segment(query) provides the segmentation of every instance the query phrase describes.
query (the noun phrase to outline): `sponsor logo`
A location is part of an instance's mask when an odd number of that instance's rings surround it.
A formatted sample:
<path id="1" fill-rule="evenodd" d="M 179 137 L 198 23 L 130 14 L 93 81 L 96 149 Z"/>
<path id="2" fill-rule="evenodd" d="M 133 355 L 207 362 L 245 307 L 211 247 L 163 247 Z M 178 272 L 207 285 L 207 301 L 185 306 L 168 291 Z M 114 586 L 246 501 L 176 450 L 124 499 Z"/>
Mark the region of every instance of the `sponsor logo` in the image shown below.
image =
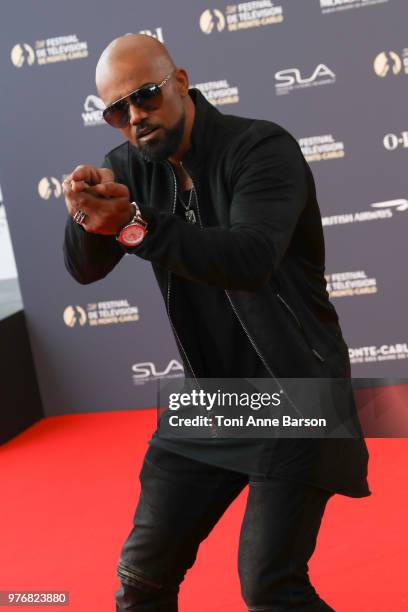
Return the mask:
<path id="1" fill-rule="evenodd" d="M 385 361 L 407 359 L 408 357 L 408 342 L 401 342 L 403 343 L 385 344 L 378 346 L 374 345 L 355 348 L 349 348 L 350 360 L 352 364 L 363 363 L 368 363 Z"/>
<path id="2" fill-rule="evenodd" d="M 87 318 L 85 310 L 81 306 L 75 305 L 73 306 L 71 305 L 66 307 L 63 313 L 63 319 L 65 324 L 69 327 L 74 327 L 77 325 L 83 326 L 87 323 Z"/>
<path id="3" fill-rule="evenodd" d="M 38 40 L 32 45 L 25 43 L 18 43 L 11 49 L 11 60 L 14 66 L 19 67 L 26 65 L 30 66 L 34 64 L 41 65 L 53 64 L 59 62 L 88 58 L 88 43 L 85 41 L 80 41 L 75 33 L 70 35 L 62 36 Z"/>
<path id="4" fill-rule="evenodd" d="M 390 0 L 320 0 L 320 6 L 323 14 L 335 12 L 350 9 L 361 8 L 378 4 L 386 3 Z"/>
<path id="5" fill-rule="evenodd" d="M 284 18 L 283 10 L 282 6 L 276 4 L 270 0 L 257 0 L 255 1 L 227 5 L 223 11 L 216 9 L 207 9 L 201 14 L 199 22 L 201 31 L 206 34 L 210 34 L 217 31 L 221 32 L 225 29 L 230 32 L 271 25 L 283 22 Z"/>
<path id="6" fill-rule="evenodd" d="M 361 222 L 385 219 L 391 219 L 394 215 L 395 211 L 403 212 L 408 210 L 408 199 L 396 199 L 394 200 L 379 202 L 371 204 L 371 207 L 375 210 L 369 210 L 351 213 L 347 213 L 338 215 L 326 216 L 322 218 L 322 222 L 323 226 L 328 226 L 348 224 L 357 222 Z"/>
<path id="7" fill-rule="evenodd" d="M 372 294 L 377 293 L 377 280 L 373 277 L 368 277 L 365 271 L 362 270 L 358 271 L 326 274 L 327 288 L 330 298 L 336 298 Z"/>
<path id="8" fill-rule="evenodd" d="M 69 306 L 64 310 L 63 317 L 65 324 L 70 327 L 74 327 L 78 322 L 81 326 L 87 324 L 93 327 L 97 326 L 137 322 L 140 317 L 138 307 L 130 305 L 127 299 L 93 303 L 88 303 L 86 309 L 80 306 Z"/>
<path id="9" fill-rule="evenodd" d="M 408 148 L 408 131 L 402 131 L 399 135 L 390 133 L 385 135 L 383 139 L 383 144 L 386 150 L 393 151 L 399 148 Z"/>
<path id="10" fill-rule="evenodd" d="M 137 363 L 132 365 L 132 377 L 135 385 L 140 385 L 153 380 L 160 378 L 162 379 L 179 378 L 184 376 L 184 371 L 183 367 L 178 360 L 172 359 L 163 370 L 158 370 L 153 362 L 147 362 Z"/>
<path id="11" fill-rule="evenodd" d="M 318 64 L 310 76 L 303 76 L 298 68 L 283 69 L 275 73 L 275 91 L 277 95 L 287 94 L 294 90 L 335 83 L 336 77 L 335 73 L 328 67 L 324 63 Z"/>
<path id="12" fill-rule="evenodd" d="M 163 29 L 162 27 L 158 27 L 152 30 L 148 29 L 140 30 L 139 33 L 141 34 L 145 34 L 154 38 L 155 38 L 161 42 L 164 43 Z"/>
<path id="13" fill-rule="evenodd" d="M 84 104 L 84 111 L 82 114 L 83 123 L 85 127 L 92 126 L 101 125 L 105 124 L 102 114 L 103 109 L 104 111 L 105 105 L 103 102 L 98 96 L 91 94 L 86 97 Z"/>
<path id="14" fill-rule="evenodd" d="M 393 207 L 395 210 L 400 211 L 404 211 L 408 210 L 408 200 L 406 199 L 397 199 L 395 200 L 387 201 L 370 204 L 374 208 L 388 208 Z"/>
<path id="15" fill-rule="evenodd" d="M 58 198 L 62 195 L 62 186 L 60 181 L 54 177 L 43 177 L 39 182 L 37 187 L 39 195 L 43 199 L 47 200 L 51 198 L 51 197 Z"/>
<path id="16" fill-rule="evenodd" d="M 306 161 L 310 163 L 315 162 L 342 158 L 345 156 L 344 143 L 340 141 L 336 141 L 332 134 L 327 134 L 325 135 L 302 138 L 298 141 Z"/>
<path id="17" fill-rule="evenodd" d="M 206 98 L 210 102 L 215 106 L 218 106 L 228 104 L 234 104 L 239 102 L 239 92 L 238 87 L 229 85 L 228 81 L 224 79 L 224 80 L 213 81 L 204 83 L 199 83 L 193 86 L 201 91 Z"/>

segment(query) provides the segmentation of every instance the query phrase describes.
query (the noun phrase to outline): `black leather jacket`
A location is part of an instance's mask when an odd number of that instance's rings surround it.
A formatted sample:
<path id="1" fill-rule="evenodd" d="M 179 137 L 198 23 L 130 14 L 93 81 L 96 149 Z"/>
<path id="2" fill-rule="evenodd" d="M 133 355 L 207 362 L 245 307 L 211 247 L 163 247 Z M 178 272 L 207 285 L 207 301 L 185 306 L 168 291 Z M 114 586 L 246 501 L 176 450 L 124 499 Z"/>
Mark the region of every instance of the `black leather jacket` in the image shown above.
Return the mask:
<path id="1" fill-rule="evenodd" d="M 113 150 L 105 157 L 105 166 L 112 168 L 118 181 L 126 184 L 150 224 L 150 231 L 141 245 L 132 249 L 123 248 L 112 236 L 90 235 L 68 218 L 66 230 L 65 260 L 68 270 L 80 283 L 89 283 L 104 277 L 128 250 L 151 262 L 168 309 L 171 305 L 171 273 L 224 289 L 237 316 L 269 371 L 282 377 L 343 376 L 348 367 L 345 347 L 335 310 L 328 298 L 324 273 L 324 243 L 321 221 L 312 174 L 295 139 L 279 125 L 266 121 L 223 115 L 209 103 L 199 91 L 193 89 L 189 91 L 197 107 L 192 134 L 192 146 L 183 159 L 183 165 L 192 178 L 198 195 L 199 224 L 190 225 L 174 215 L 176 179 L 170 162 L 148 163 L 139 156 L 136 148 L 126 142 Z M 207 210 L 212 206 L 219 221 L 218 227 L 208 227 Z M 173 327 L 178 333 L 181 324 L 170 311 Z M 182 349 L 183 361 L 188 361 Z M 338 355 L 343 358 L 340 366 Z"/>
<path id="2" fill-rule="evenodd" d="M 106 154 L 104 165 L 112 169 L 117 181 L 126 184 L 149 224 L 149 233 L 138 247 L 127 249 L 112 237 L 87 233 L 68 216 L 63 254 L 68 271 L 79 283 L 90 283 L 106 276 L 126 252 L 131 252 L 151 262 L 166 305 L 167 312 L 186 370 L 195 375 L 193 358 L 184 347 L 183 331 L 187 313 L 175 306 L 174 280 L 177 275 L 224 289 L 235 314 L 271 376 L 290 378 L 332 378 L 349 376 L 350 368 L 347 347 L 343 339 L 335 309 L 329 301 L 324 274 L 325 256 L 323 233 L 313 177 L 296 140 L 283 127 L 271 122 L 221 114 L 197 89 L 190 89 L 190 94 L 196 106 L 190 149 L 181 161 L 193 180 L 198 196 L 198 223 L 193 226 L 174 214 L 177 184 L 170 162 L 146 162 L 127 141 Z M 365 478 L 367 455 L 364 440 L 348 440 L 350 470 L 338 470 L 342 484 L 358 495 L 368 494 Z M 209 227 L 208 218 L 210 206 L 219 223 Z"/>

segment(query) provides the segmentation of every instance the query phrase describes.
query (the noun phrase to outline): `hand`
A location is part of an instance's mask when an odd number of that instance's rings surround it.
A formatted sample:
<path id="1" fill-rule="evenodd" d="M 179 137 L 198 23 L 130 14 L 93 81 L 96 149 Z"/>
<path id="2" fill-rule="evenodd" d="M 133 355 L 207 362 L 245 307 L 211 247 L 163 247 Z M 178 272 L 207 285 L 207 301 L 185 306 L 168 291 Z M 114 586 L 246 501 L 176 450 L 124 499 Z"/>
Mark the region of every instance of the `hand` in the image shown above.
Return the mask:
<path id="1" fill-rule="evenodd" d="M 100 168 L 90 165 L 78 165 L 63 183 L 68 182 L 74 192 L 78 192 L 92 186 L 106 182 L 114 182 L 114 173 L 109 168 Z"/>
<path id="2" fill-rule="evenodd" d="M 86 166 L 78 166 L 63 183 L 66 206 L 72 218 L 79 209 L 87 215 L 81 225 L 88 232 L 109 235 L 115 234 L 133 217 L 134 211 L 131 205 L 128 188 L 124 185 L 114 182 L 114 176 L 111 170 L 88 165 Z"/>

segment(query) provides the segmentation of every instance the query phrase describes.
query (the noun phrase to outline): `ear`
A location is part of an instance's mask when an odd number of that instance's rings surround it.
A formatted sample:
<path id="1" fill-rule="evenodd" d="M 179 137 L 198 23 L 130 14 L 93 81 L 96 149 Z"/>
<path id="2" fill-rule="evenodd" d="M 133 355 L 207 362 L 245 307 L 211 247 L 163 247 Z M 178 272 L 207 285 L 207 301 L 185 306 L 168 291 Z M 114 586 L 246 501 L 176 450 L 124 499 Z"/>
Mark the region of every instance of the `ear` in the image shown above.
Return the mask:
<path id="1" fill-rule="evenodd" d="M 175 72 L 174 76 L 176 83 L 176 88 L 181 97 L 184 97 L 188 95 L 189 84 L 189 80 L 187 72 L 182 68 L 177 68 L 176 72 Z"/>

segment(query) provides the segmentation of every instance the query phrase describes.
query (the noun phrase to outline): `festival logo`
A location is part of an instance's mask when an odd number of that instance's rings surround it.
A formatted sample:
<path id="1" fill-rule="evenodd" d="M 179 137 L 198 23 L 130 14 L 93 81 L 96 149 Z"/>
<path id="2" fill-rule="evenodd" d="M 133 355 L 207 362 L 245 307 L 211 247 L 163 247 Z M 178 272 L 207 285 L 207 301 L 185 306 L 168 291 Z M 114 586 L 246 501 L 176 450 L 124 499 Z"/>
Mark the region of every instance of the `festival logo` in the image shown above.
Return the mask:
<path id="1" fill-rule="evenodd" d="M 393 51 L 384 52 L 384 51 L 379 54 L 376 57 L 373 64 L 375 73 L 380 77 L 384 78 L 389 75 L 396 75 L 400 73 L 402 67 L 402 63 L 401 59 L 399 55 Z"/>
<path id="2" fill-rule="evenodd" d="M 408 131 L 404 131 L 399 134 L 395 134 L 391 133 L 385 135 L 383 139 L 383 144 L 386 150 L 390 151 L 394 151 L 399 148 L 408 148 Z"/>
<path id="3" fill-rule="evenodd" d="M 323 14 L 336 12 L 345 10 L 361 8 L 386 3 L 390 0 L 320 0 L 320 6 Z"/>
<path id="4" fill-rule="evenodd" d="M 320 63 L 316 67 L 309 76 L 302 75 L 300 70 L 296 68 L 283 69 L 275 73 L 275 91 L 277 95 L 289 94 L 291 91 L 308 88 L 313 86 L 317 86 L 336 83 L 336 74 L 328 67 L 324 64 Z"/>
<path id="5" fill-rule="evenodd" d="M 83 125 L 86 127 L 101 125 L 105 124 L 102 114 L 105 107 L 105 105 L 101 99 L 97 96 L 92 94 L 86 97 L 84 104 L 84 112 L 82 113 Z"/>
<path id="6" fill-rule="evenodd" d="M 216 9 L 212 10 L 208 9 L 201 14 L 200 19 L 200 28 L 204 33 L 209 34 L 213 32 L 214 28 L 219 32 L 223 31 L 225 27 L 225 18 L 223 14 L 220 10 Z"/>
<path id="7" fill-rule="evenodd" d="M 388 344 L 384 344 L 380 346 L 375 345 L 352 348 L 349 349 L 350 360 L 352 364 L 357 364 L 399 360 L 408 359 L 408 342 L 398 342 L 400 343 Z"/>
<path id="8" fill-rule="evenodd" d="M 377 293 L 377 282 L 376 278 L 368 276 L 364 270 L 357 271 L 326 274 L 327 288 L 330 299 L 334 298 L 347 297 L 371 294 Z"/>
<path id="9" fill-rule="evenodd" d="M 87 323 L 87 318 L 85 310 L 81 306 L 75 305 L 73 306 L 71 305 L 66 307 L 63 313 L 63 319 L 65 324 L 69 327 L 74 327 L 78 324 L 79 326 L 83 326 Z"/>
<path id="10" fill-rule="evenodd" d="M 31 66 L 35 60 L 35 55 L 34 51 L 32 47 L 26 43 L 19 43 L 14 46 L 11 51 L 11 60 L 15 67 L 19 68 L 25 65 Z"/>
<path id="11" fill-rule="evenodd" d="M 281 5 L 277 5 L 271 0 L 256 0 L 254 1 L 227 5 L 223 10 L 215 9 L 206 9 L 201 15 L 199 21 L 200 28 L 203 33 L 208 34 L 215 32 L 227 31 L 232 32 L 253 28 L 271 25 L 283 22 L 284 18 L 283 9 Z"/>
<path id="12" fill-rule="evenodd" d="M 199 83 L 192 86 L 200 90 L 210 103 L 211 103 L 215 106 L 219 106 L 227 104 L 235 104 L 239 102 L 239 92 L 238 87 L 229 85 L 228 81 L 226 79 L 222 80 L 200 83 Z"/>
<path id="13" fill-rule="evenodd" d="M 73 60 L 88 58 L 88 43 L 85 41 L 80 41 L 76 33 L 71 35 L 61 36 L 34 41 L 36 42 L 32 45 L 25 43 L 18 43 L 11 49 L 11 60 L 14 66 L 21 67 L 24 65 L 32 66 L 33 64 L 42 65 L 46 65 Z"/>
<path id="14" fill-rule="evenodd" d="M 308 163 L 322 161 L 337 159 L 345 157 L 344 143 L 341 141 L 336 141 L 332 134 L 327 134 L 325 135 L 308 137 L 299 139 L 299 144 L 305 158 Z"/>
<path id="15" fill-rule="evenodd" d="M 121 299 L 87 304 L 86 309 L 80 306 L 69 306 L 64 310 L 63 319 L 66 325 L 73 328 L 77 323 L 82 326 L 86 324 L 93 327 L 102 325 L 104 326 L 116 324 L 132 323 L 138 321 L 140 317 L 139 312 L 139 307 L 131 305 L 127 299 Z"/>
<path id="16" fill-rule="evenodd" d="M 358 212 L 341 214 L 323 217 L 322 222 L 323 226 L 331 226 L 347 224 L 359 222 L 371 221 L 389 219 L 393 218 L 395 213 L 406 212 L 408 209 L 408 200 L 403 198 L 394 200 L 378 202 L 371 204 L 371 208 L 375 210 L 367 210 Z"/>
<path id="17" fill-rule="evenodd" d="M 39 195 L 43 199 L 47 200 L 51 198 L 51 197 L 58 198 L 62 195 L 62 186 L 60 181 L 54 177 L 43 177 L 39 182 L 37 187 Z"/>
<path id="18" fill-rule="evenodd" d="M 171 359 L 168 364 L 163 370 L 159 370 L 153 362 L 147 362 L 137 363 L 132 365 L 132 377 L 135 385 L 141 385 L 156 379 L 164 379 L 179 378 L 184 376 L 184 369 L 180 362 L 175 359 Z"/>

